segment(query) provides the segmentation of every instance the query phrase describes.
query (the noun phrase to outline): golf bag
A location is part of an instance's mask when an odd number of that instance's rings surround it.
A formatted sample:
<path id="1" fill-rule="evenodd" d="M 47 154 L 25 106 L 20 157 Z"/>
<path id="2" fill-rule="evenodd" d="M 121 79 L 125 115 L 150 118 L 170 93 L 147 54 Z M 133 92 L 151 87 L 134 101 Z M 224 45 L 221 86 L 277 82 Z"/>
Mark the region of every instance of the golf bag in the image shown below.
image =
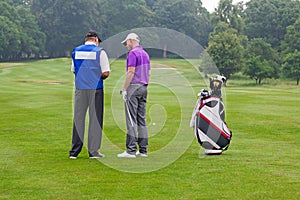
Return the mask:
<path id="1" fill-rule="evenodd" d="M 223 81 L 216 78 L 215 79 L 211 79 L 210 84 L 211 91 L 206 90 L 202 90 L 198 95 L 199 97 L 194 110 L 190 124 L 190 126 L 194 128 L 194 133 L 197 140 L 204 149 L 206 154 L 220 154 L 229 147 L 230 141 L 232 136 L 232 132 L 227 126 L 225 122 L 225 109 L 224 105 L 222 101 L 222 97 L 221 88 Z"/>

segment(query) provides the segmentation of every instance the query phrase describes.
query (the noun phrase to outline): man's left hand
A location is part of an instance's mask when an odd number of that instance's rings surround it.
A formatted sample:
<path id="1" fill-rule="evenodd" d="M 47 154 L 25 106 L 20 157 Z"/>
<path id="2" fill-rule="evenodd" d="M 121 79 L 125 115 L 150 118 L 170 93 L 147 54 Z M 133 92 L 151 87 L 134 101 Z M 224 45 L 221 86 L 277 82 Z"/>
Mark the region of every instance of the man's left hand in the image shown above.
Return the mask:
<path id="1" fill-rule="evenodd" d="M 123 100 L 124 100 L 125 103 L 127 99 L 127 91 L 126 90 L 122 90 L 121 92 Z"/>

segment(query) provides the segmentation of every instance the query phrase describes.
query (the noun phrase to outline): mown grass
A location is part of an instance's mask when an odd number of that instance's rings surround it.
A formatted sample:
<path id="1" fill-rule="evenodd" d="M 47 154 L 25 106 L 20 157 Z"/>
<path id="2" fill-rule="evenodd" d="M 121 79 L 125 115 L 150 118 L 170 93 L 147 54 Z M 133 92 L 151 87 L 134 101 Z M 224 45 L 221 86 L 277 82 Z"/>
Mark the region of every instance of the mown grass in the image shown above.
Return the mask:
<path id="1" fill-rule="evenodd" d="M 152 84 L 149 88 L 148 112 L 147 117 L 150 139 L 149 158 L 145 159 L 127 160 L 117 159 L 116 154 L 123 150 L 125 145 L 125 129 L 123 104 L 118 92 L 122 88 L 125 60 L 117 60 L 112 63 L 112 74 L 105 82 L 105 108 L 104 137 L 101 151 L 107 156 L 101 161 L 88 159 L 86 147 L 76 161 L 68 158 L 71 141 L 73 94 L 73 76 L 70 71 L 70 59 L 53 59 L 23 63 L 0 63 L 0 146 L 0 199 L 299 199 L 300 157 L 299 143 L 300 119 L 300 88 L 290 83 L 264 84 L 260 86 L 253 85 L 254 80 L 229 80 L 224 100 L 226 104 L 226 122 L 233 132 L 233 138 L 229 149 L 222 156 L 204 156 L 199 144 L 193 139 L 193 132 L 187 125 L 197 97 L 188 91 L 190 87 L 197 93 L 201 89 L 206 87 L 202 78 L 190 64 L 182 60 L 153 60 Z M 161 167 L 144 172 L 140 168 L 151 169 L 151 165 L 160 166 L 157 160 L 167 163 Z M 175 148 L 167 148 L 168 152 L 159 152 L 169 144 L 174 142 Z M 181 75 L 187 79 L 188 83 L 181 81 Z M 170 67 L 177 70 L 160 69 Z M 185 92 L 179 84 L 184 84 Z M 174 162 L 167 157 L 175 157 Z M 186 149 L 181 146 L 187 145 Z"/>

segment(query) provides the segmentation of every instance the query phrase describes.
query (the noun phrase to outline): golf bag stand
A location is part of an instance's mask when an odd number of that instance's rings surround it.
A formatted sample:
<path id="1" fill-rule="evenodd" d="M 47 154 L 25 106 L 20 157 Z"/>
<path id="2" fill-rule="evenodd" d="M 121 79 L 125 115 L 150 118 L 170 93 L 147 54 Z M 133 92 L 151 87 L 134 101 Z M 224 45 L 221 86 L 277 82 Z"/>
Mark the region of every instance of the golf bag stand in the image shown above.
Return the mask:
<path id="1" fill-rule="evenodd" d="M 225 122 L 225 109 L 224 105 L 222 101 L 222 97 L 221 88 L 223 81 L 216 78 L 210 80 L 210 85 L 211 91 L 206 90 L 202 89 L 198 96 L 199 96 L 191 118 L 190 127 L 194 128 L 194 133 L 196 138 L 199 143 L 205 150 L 205 154 L 210 155 L 219 155 L 224 151 L 228 149 L 231 139 L 232 133 Z"/>

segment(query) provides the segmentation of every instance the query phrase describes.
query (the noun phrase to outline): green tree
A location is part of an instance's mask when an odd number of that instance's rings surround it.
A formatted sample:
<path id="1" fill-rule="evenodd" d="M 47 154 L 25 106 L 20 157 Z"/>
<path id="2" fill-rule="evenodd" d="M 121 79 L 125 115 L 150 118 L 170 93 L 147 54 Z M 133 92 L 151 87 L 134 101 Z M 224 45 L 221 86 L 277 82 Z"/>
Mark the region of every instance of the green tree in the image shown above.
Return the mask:
<path id="1" fill-rule="evenodd" d="M 287 32 L 284 38 L 284 39 L 281 44 L 282 46 L 282 51 L 283 55 L 289 53 L 293 52 L 296 50 L 300 51 L 300 17 L 299 17 L 294 24 L 289 26 L 286 28 Z"/>
<path id="2" fill-rule="evenodd" d="M 8 0 L 10 1 L 12 5 L 16 6 L 20 5 L 25 6 L 30 6 L 32 1 L 33 0 Z"/>
<path id="3" fill-rule="evenodd" d="M 20 32 L 19 31 L 19 27 L 7 17 L 3 16 L 0 16 L 0 28 L 1 26 L 0 33 L 0 44 L 1 42 L 0 49 L 0 60 L 2 61 L 6 61 L 16 59 L 17 56 L 21 50 L 20 46 L 21 36 Z"/>
<path id="4" fill-rule="evenodd" d="M 111 0 L 109 1 L 103 1 L 101 8 L 104 13 L 102 14 L 106 17 L 105 32 L 107 37 L 113 35 L 117 34 L 124 31 L 135 28 L 153 26 L 153 22 L 154 16 L 152 11 L 147 5 L 145 0 L 134 0 L 136 1 L 128 0 Z M 148 5 L 152 7 L 153 2 L 147 0 Z"/>
<path id="5" fill-rule="evenodd" d="M 172 29 L 180 32 L 185 34 L 189 36 L 195 40 L 203 46 L 207 46 L 208 42 L 209 33 L 211 32 L 212 28 L 210 24 L 209 14 L 206 9 L 202 7 L 201 1 L 179 0 L 158 0 L 155 5 L 154 11 L 155 13 L 155 25 L 159 27 Z"/>
<path id="6" fill-rule="evenodd" d="M 245 33 L 249 39 L 258 38 L 264 38 L 266 42 L 270 43 L 275 50 L 280 50 L 280 44 L 283 39 L 286 32 L 286 27 L 293 24 L 299 18 L 300 14 L 300 1 L 290 0 L 252 0 L 245 4 L 247 7 L 244 13 L 245 23 Z"/>
<path id="7" fill-rule="evenodd" d="M 298 18 L 298 20 L 292 25 L 287 27 L 287 33 L 283 42 L 282 43 L 283 70 L 283 75 L 287 77 L 296 79 L 297 83 L 298 86 L 299 84 L 300 70 L 300 24 L 300 18 Z"/>
<path id="8" fill-rule="evenodd" d="M 45 48 L 45 33 L 41 32 L 36 20 L 34 16 L 30 13 L 30 9 L 27 7 L 22 6 L 18 6 L 17 9 L 18 14 L 20 18 L 21 30 L 22 28 L 21 37 L 21 47 L 22 51 L 20 52 L 19 57 L 29 57 L 27 58 L 33 57 L 38 58 L 42 55 L 43 55 Z"/>
<path id="9" fill-rule="evenodd" d="M 70 54 L 75 45 L 83 43 L 84 39 L 84 35 L 87 31 L 92 30 L 98 31 L 101 36 L 103 32 L 105 18 L 101 15 L 100 11 L 101 11 L 100 7 L 102 2 L 98 0 L 93 1 L 83 0 L 63 1 L 65 0 L 51 0 L 47 1 L 41 0 L 32 0 L 31 10 L 33 14 L 37 17 L 39 25 L 41 29 L 46 35 L 46 51 L 49 57 L 62 57 Z"/>
<path id="10" fill-rule="evenodd" d="M 38 26 L 34 16 L 30 13 L 29 6 L 23 3 L 15 1 L 9 0 L 4 1 L 0 2 L 0 17 L 2 18 L 1 23 L 0 36 L 1 34 L 1 48 L 0 59 L 3 60 L 19 60 L 19 59 L 33 56 L 38 57 L 43 50 L 44 44 L 44 34 L 40 30 Z"/>
<path id="11" fill-rule="evenodd" d="M 284 73 L 287 77 L 296 79 L 297 83 L 297 85 L 299 85 L 300 75 L 300 51 L 296 50 L 292 53 L 288 53 L 285 57 L 284 59 L 283 70 Z"/>
<path id="12" fill-rule="evenodd" d="M 246 62 L 246 67 L 244 71 L 244 74 L 248 75 L 248 76 L 256 81 L 256 84 L 261 84 L 261 82 L 263 79 L 270 78 L 274 72 L 274 70 L 266 60 L 260 61 L 262 60 L 260 56 L 250 57 Z"/>
<path id="13" fill-rule="evenodd" d="M 231 75 L 241 70 L 244 64 L 243 57 L 243 49 L 242 43 L 246 38 L 238 36 L 237 29 L 230 28 L 228 24 L 224 22 L 220 22 L 215 28 L 213 33 L 211 34 L 209 44 L 207 50 L 208 53 L 218 68 L 221 75 L 223 75 L 229 79 Z"/>
<path id="14" fill-rule="evenodd" d="M 242 31 L 243 27 L 243 20 L 242 15 L 243 9 L 242 2 L 239 2 L 239 3 L 235 5 L 233 4 L 233 0 L 220 0 L 218 6 L 215 10 L 215 11 L 212 15 L 211 19 L 212 23 L 214 26 L 218 24 L 220 22 L 224 22 L 230 25 L 228 26 L 237 30 L 238 30 L 239 34 Z"/>
<path id="15" fill-rule="evenodd" d="M 279 64 L 280 62 L 279 57 L 276 51 L 272 48 L 270 44 L 266 42 L 261 38 L 256 38 L 249 41 L 248 44 L 246 52 L 246 65 L 244 70 L 244 74 L 250 76 L 250 79 L 251 78 L 255 79 L 257 84 L 261 84 L 261 80 L 268 78 L 278 78 L 279 74 Z"/>
<path id="16" fill-rule="evenodd" d="M 151 9 L 153 11 L 156 0 L 145 0 L 147 7 Z"/>

